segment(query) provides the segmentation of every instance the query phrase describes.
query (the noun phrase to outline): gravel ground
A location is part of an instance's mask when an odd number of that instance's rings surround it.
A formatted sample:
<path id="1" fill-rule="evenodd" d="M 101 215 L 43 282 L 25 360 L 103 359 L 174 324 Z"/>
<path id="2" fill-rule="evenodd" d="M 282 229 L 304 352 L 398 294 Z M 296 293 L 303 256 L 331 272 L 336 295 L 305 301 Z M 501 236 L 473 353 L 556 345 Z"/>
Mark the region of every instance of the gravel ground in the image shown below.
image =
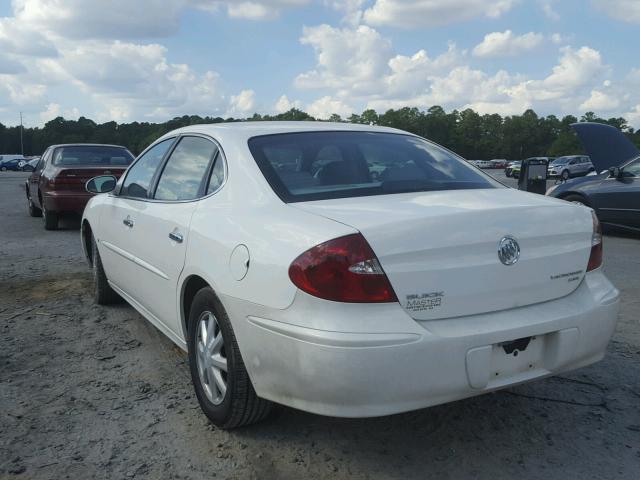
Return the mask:
<path id="1" fill-rule="evenodd" d="M 605 240 L 606 271 L 623 294 L 620 322 L 605 361 L 569 374 L 499 392 L 406 414 L 373 419 L 353 420 L 326 418 L 284 408 L 266 423 L 228 433 L 210 426 L 198 406 L 191 387 L 185 355 L 129 306 L 99 307 L 90 299 L 91 275 L 81 255 L 77 222 L 65 222 L 63 231 L 45 232 L 40 219 L 28 217 L 22 184 L 26 174 L 3 173 L 0 182 L 0 478 L 286 478 L 354 478 L 361 479 L 452 478 L 639 479 L 640 470 L 640 238 L 608 235 Z"/>

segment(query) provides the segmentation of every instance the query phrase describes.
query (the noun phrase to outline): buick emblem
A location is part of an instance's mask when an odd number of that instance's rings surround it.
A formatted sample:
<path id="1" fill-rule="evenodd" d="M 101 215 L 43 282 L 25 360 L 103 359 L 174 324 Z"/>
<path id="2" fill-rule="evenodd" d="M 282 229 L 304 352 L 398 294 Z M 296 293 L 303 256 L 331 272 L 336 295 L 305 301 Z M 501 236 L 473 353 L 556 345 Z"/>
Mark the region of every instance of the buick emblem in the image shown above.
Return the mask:
<path id="1" fill-rule="evenodd" d="M 498 248 L 498 256 L 501 262 L 505 265 L 511 265 L 515 264 L 518 260 L 520 255 L 520 247 L 518 243 L 514 237 L 510 236 L 505 236 L 499 241 Z"/>

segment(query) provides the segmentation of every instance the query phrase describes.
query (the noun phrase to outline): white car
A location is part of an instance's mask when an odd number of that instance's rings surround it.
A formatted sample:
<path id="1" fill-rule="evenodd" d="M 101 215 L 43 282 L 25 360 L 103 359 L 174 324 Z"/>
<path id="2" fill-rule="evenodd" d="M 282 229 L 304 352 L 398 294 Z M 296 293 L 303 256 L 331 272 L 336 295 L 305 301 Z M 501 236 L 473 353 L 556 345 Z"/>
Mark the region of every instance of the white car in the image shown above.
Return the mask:
<path id="1" fill-rule="evenodd" d="M 102 176 L 88 181 L 86 189 L 96 194 L 85 208 L 81 231 L 83 247 L 94 272 L 96 302 L 104 304 L 122 297 L 189 355 L 191 374 L 200 406 L 213 423 L 227 429 L 264 419 L 274 402 L 318 414 L 343 417 L 378 416 L 408 411 L 472 396 L 591 364 L 602 358 L 617 321 L 619 293 L 602 272 L 602 236 L 592 210 L 564 201 L 507 188 L 449 151 L 419 137 L 392 128 L 319 122 L 245 122 L 185 127 L 164 135 L 142 153 L 116 184 L 114 177 Z"/>

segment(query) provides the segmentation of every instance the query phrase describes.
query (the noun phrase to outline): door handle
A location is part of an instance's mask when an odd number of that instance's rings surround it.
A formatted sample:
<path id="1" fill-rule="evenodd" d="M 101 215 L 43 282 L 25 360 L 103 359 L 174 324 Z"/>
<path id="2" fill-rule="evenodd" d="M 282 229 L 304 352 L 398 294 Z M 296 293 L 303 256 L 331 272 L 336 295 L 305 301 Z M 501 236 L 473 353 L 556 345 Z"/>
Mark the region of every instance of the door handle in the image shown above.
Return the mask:
<path id="1" fill-rule="evenodd" d="M 123 224 L 128 227 L 131 228 L 134 226 L 134 222 L 128 217 L 123 220 Z"/>
<path id="2" fill-rule="evenodd" d="M 172 232 L 170 233 L 169 234 L 169 238 L 174 241 L 178 243 L 182 243 L 183 241 L 183 235 L 177 232 Z"/>

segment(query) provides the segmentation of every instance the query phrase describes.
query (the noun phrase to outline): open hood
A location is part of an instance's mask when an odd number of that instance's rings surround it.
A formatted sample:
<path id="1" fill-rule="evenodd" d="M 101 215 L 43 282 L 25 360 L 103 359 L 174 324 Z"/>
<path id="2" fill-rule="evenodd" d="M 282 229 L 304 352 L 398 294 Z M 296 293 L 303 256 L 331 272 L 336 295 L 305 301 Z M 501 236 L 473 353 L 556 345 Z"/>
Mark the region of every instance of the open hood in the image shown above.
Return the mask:
<path id="1" fill-rule="evenodd" d="M 619 129 L 605 124 L 585 122 L 571 124 L 571 126 L 577 134 L 582 144 L 590 158 L 594 166 L 597 173 L 599 173 L 613 167 L 619 166 L 628 161 L 640 155 L 640 151 Z"/>

